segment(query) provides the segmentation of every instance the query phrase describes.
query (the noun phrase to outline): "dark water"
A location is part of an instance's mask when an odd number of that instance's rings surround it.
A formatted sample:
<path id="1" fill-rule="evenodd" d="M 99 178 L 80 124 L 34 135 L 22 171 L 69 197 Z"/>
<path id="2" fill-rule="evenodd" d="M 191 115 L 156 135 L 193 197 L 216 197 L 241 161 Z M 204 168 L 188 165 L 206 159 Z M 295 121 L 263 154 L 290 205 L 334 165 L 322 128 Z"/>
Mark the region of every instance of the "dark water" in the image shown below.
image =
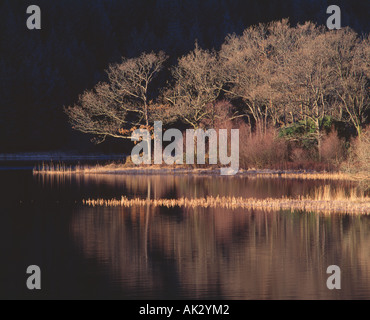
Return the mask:
<path id="1" fill-rule="evenodd" d="M 260 211 L 212 209 L 118 208 L 91 208 L 82 206 L 81 200 L 85 198 L 118 198 L 124 195 L 130 197 L 173 198 L 183 196 L 192 198 L 210 195 L 225 195 L 263 198 L 311 194 L 326 182 L 211 177 L 163 176 L 121 176 L 105 175 L 85 177 L 33 177 L 30 170 L 0 170 L 0 298 L 63 298 L 180 299 L 184 298 L 197 299 L 370 299 L 370 217 L 338 215 L 325 216 L 312 213 L 282 211 L 273 213 Z M 26 270 L 29 265 L 38 265 L 42 271 L 42 290 L 37 292 L 26 290 Z M 326 286 L 326 268 L 331 265 L 338 265 L 342 272 L 342 290 L 329 291 Z M 349 184 L 331 183 L 332 188 L 352 188 Z"/>

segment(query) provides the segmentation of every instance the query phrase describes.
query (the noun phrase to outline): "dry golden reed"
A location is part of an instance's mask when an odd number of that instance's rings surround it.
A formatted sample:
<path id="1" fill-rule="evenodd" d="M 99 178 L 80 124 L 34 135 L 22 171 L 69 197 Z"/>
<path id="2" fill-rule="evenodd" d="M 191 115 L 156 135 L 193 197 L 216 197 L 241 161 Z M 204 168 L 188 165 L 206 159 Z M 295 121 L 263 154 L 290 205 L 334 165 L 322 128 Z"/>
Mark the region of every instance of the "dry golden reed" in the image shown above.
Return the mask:
<path id="1" fill-rule="evenodd" d="M 177 199 L 144 199 L 136 198 L 132 199 L 122 196 L 121 199 L 113 199 L 109 200 L 101 199 L 91 200 L 93 199 L 83 200 L 84 205 L 96 207 L 102 206 L 107 207 L 127 207 L 142 206 L 163 207 L 172 208 L 177 207 L 190 208 L 203 207 L 201 208 L 247 209 L 271 211 L 290 210 L 298 210 L 330 214 L 332 213 L 355 214 L 370 214 L 370 202 L 368 198 L 332 200 L 315 200 L 304 198 L 294 199 L 284 198 L 276 199 L 270 198 L 266 199 L 262 199 L 235 197 L 216 197 L 210 196 L 203 198 L 188 199 L 184 197 Z"/>
<path id="2" fill-rule="evenodd" d="M 182 174 L 218 174 L 219 168 L 214 167 L 194 168 L 183 166 L 161 166 L 157 165 L 147 166 L 139 166 L 127 167 L 124 165 L 119 165 L 115 164 L 90 166 L 86 165 L 82 166 L 69 167 L 63 164 L 42 164 L 41 166 L 34 168 L 33 173 L 43 175 L 63 175 L 86 174 L 169 174 L 173 173 Z M 358 180 L 358 176 L 340 172 L 284 172 L 278 172 L 267 170 L 240 170 L 238 177 L 258 178 L 281 179 L 321 180 L 341 180 L 354 181 Z"/>

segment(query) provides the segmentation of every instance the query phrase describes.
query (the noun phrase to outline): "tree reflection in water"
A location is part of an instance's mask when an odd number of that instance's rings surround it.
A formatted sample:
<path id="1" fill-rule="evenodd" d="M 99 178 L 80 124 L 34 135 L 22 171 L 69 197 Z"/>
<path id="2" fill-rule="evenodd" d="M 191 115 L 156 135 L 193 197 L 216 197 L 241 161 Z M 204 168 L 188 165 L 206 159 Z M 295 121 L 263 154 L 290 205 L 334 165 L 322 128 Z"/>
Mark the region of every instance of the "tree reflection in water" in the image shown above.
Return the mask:
<path id="1" fill-rule="evenodd" d="M 250 211 L 241 209 L 231 210 L 213 208 L 175 209 L 144 207 L 122 208 L 101 208 L 79 207 L 75 212 L 71 225 L 72 235 L 86 257 L 96 259 L 109 270 L 118 287 L 130 297 L 145 298 L 170 298 L 282 299 L 291 298 L 305 299 L 358 298 L 370 298 L 370 220 L 368 216 L 320 215 L 315 213 Z M 127 195 L 156 198 L 167 197 L 219 195 L 260 196 L 278 196 L 289 193 L 293 195 L 309 193 L 324 182 L 304 181 L 288 181 L 244 179 L 225 179 L 217 177 L 102 176 L 85 178 L 82 183 L 105 184 L 104 195 L 113 197 L 116 189 L 125 190 Z M 326 287 L 327 267 L 334 264 L 342 268 L 342 291 L 329 291 Z"/>

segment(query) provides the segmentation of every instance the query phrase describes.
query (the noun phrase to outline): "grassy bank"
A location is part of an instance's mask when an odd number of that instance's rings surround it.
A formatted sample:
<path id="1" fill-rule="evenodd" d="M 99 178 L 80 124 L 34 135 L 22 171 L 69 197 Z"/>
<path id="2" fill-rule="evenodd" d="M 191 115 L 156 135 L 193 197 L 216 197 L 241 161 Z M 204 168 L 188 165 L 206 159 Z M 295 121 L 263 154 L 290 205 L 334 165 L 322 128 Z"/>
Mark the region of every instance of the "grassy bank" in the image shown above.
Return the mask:
<path id="1" fill-rule="evenodd" d="M 208 166 L 196 167 L 183 165 L 175 166 L 154 165 L 146 166 L 135 166 L 124 164 L 112 164 L 106 165 L 96 165 L 92 166 L 88 165 L 67 166 L 63 164 L 58 164 L 50 165 L 44 164 L 33 169 L 33 173 L 36 175 L 65 175 L 84 174 L 88 175 L 95 174 L 211 174 L 220 174 L 220 168 L 216 166 Z M 276 178 L 291 179 L 314 180 L 350 180 L 355 181 L 364 179 L 364 175 L 360 173 L 355 174 L 340 172 L 319 172 L 308 170 L 283 170 L 261 169 L 251 169 L 247 170 L 241 169 L 237 175 L 238 176 L 247 176 L 253 178 Z"/>

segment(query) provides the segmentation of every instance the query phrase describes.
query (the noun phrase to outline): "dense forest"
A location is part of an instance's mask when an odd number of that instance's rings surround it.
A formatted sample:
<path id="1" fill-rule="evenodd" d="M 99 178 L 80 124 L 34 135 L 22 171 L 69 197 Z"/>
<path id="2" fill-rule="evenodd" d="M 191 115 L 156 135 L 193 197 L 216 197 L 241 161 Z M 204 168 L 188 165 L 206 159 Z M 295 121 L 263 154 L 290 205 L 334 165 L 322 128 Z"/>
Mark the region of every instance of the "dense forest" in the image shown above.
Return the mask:
<path id="1" fill-rule="evenodd" d="M 162 49 L 170 58 L 165 62 L 169 65 L 176 64 L 178 58 L 192 51 L 196 40 L 202 49 L 220 49 L 228 34 L 241 35 L 250 25 L 288 18 L 292 25 L 309 20 L 321 25 L 325 24 L 327 18 L 326 9 L 332 2 L 317 0 L 258 1 L 236 0 L 207 0 L 203 1 L 191 0 L 67 0 L 55 1 L 41 0 L 33 1 L 11 0 L 1 0 L 0 8 L 0 152 L 13 151 L 30 151 L 81 148 L 88 148 L 94 145 L 87 143 L 90 139 L 71 129 L 63 107 L 75 104 L 80 94 L 92 88 L 101 81 L 107 81 L 106 70 L 110 64 L 120 62 L 122 57 L 131 58 L 139 56 L 143 52 L 158 52 Z M 334 2 L 342 9 L 342 26 L 349 26 L 359 34 L 368 33 L 370 29 L 368 14 L 370 10 L 370 2 L 361 0 L 351 1 L 342 0 Z M 33 3 L 41 7 L 42 13 L 42 30 L 29 31 L 26 27 L 26 8 Z M 166 76 L 157 80 L 164 83 Z"/>

